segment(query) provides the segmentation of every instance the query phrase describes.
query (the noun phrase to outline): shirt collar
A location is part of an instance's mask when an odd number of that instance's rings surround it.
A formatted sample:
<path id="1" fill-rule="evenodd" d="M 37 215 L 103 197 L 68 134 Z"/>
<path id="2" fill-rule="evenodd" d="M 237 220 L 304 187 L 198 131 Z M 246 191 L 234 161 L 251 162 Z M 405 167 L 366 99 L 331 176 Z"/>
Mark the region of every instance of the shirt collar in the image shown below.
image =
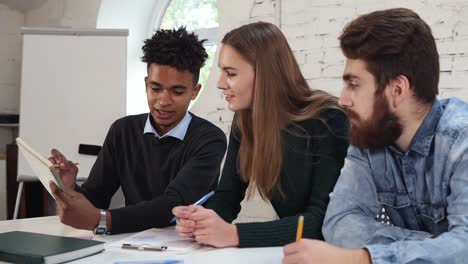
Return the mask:
<path id="1" fill-rule="evenodd" d="M 184 117 L 179 123 L 176 127 L 172 128 L 172 129 L 162 136 L 159 135 L 152 125 L 150 119 L 151 114 L 148 114 L 143 133 L 145 134 L 149 133 L 152 134 L 159 139 L 171 136 L 177 138 L 181 140 L 184 140 L 184 138 L 188 129 L 188 127 L 192 119 L 192 118 L 191 114 L 187 111 Z"/>
<path id="2" fill-rule="evenodd" d="M 436 98 L 430 111 L 419 128 L 414 136 L 410 145 L 410 149 L 419 153 L 425 156 L 427 156 L 430 150 L 431 145 L 437 126 L 442 115 L 442 107 L 439 101 Z"/>

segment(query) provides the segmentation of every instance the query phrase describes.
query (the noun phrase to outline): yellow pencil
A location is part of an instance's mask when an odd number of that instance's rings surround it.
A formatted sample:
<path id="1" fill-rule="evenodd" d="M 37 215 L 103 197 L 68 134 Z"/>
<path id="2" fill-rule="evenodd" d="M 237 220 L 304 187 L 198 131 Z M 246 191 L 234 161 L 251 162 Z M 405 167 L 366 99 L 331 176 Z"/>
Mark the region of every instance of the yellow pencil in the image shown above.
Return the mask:
<path id="1" fill-rule="evenodd" d="M 302 237 L 303 228 L 304 222 L 304 218 L 301 214 L 301 216 L 299 216 L 297 229 L 296 240 L 297 243 Z"/>
<path id="2" fill-rule="evenodd" d="M 53 164 L 54 169 L 55 168 L 59 168 L 61 166 L 58 164 Z M 75 165 L 79 165 L 79 163 L 72 163 Z"/>

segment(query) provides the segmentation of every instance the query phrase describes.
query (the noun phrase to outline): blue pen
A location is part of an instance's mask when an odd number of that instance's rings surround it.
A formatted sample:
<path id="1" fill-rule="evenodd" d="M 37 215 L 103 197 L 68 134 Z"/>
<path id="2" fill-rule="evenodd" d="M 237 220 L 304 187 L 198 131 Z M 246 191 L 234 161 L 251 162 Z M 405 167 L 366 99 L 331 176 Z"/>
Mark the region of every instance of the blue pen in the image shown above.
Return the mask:
<path id="1" fill-rule="evenodd" d="M 207 201 L 210 197 L 214 195 L 214 193 L 216 192 L 212 191 L 210 192 L 202 197 L 202 198 L 195 202 L 193 205 L 201 205 Z M 174 216 L 170 222 L 172 223 L 178 220 L 179 218 L 178 216 Z"/>

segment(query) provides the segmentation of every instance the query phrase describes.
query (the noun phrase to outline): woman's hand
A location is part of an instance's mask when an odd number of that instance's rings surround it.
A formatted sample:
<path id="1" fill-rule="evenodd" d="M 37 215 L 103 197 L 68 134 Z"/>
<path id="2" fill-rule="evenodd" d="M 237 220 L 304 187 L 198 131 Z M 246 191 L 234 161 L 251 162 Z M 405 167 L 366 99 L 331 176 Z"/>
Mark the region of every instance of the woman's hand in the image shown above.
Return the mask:
<path id="1" fill-rule="evenodd" d="M 220 248 L 225 247 L 234 247 L 238 246 L 239 242 L 237 230 L 237 227 L 224 221 L 217 213 L 210 209 L 203 208 L 202 206 L 192 206 L 190 207 L 197 207 L 193 210 L 189 207 L 190 214 L 188 218 L 195 222 L 195 226 L 193 234 L 195 241 L 209 245 Z"/>
<path id="2" fill-rule="evenodd" d="M 225 247 L 233 247 L 238 246 L 239 242 L 237 227 L 224 221 L 217 213 L 210 209 L 207 209 L 201 206 L 196 206 L 193 205 L 189 206 L 180 206 L 173 209 L 174 215 L 181 217 L 177 222 L 176 230 L 182 237 L 193 237 L 198 242 L 220 248 Z"/>
<path id="3" fill-rule="evenodd" d="M 189 212 L 189 206 L 177 206 L 172 209 L 172 213 L 179 218 L 176 223 L 176 230 L 179 236 L 191 238 L 193 238 L 193 234 L 195 226 L 195 222 L 191 220 L 188 219 L 189 215 L 192 212 Z M 192 207 L 192 210 L 196 209 Z"/>

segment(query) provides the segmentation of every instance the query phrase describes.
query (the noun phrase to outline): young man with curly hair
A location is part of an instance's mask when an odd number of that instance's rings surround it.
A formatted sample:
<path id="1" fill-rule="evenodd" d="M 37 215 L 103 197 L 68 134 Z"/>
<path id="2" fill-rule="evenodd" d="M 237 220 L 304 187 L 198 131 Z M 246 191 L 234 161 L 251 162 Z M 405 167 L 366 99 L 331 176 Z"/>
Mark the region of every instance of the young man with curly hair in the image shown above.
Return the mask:
<path id="1" fill-rule="evenodd" d="M 172 217 L 171 210 L 174 206 L 191 204 L 216 186 L 222 159 L 226 149 L 226 139 L 224 134 L 219 128 L 207 121 L 188 112 L 190 101 L 196 98 L 202 85 L 198 84 L 199 72 L 207 57 L 203 44 L 196 35 L 187 32 L 185 27 L 172 30 L 160 30 L 144 42 L 142 62 L 147 63 L 147 75 L 144 79 L 149 109 L 149 113 L 124 117 L 114 122 L 108 133 L 101 151 L 86 182 L 80 187 L 75 182 L 78 168 L 57 150 L 52 150 L 51 161 L 60 164 L 60 174 L 67 189 L 63 193 L 51 182 L 51 187 L 56 200 L 57 210 L 62 222 L 75 228 L 93 230 L 97 233 L 116 233 L 134 232 L 150 228 L 168 226 Z M 125 207 L 107 210 L 112 197 L 120 186 L 125 197 Z"/>

